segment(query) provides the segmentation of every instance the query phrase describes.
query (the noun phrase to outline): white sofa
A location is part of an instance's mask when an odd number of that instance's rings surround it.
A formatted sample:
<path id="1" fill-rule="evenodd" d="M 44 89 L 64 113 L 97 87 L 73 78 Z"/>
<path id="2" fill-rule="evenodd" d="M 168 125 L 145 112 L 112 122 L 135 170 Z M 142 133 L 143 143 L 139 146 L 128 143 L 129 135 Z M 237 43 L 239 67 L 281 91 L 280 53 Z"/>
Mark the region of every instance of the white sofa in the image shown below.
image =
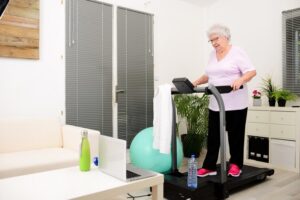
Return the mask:
<path id="1" fill-rule="evenodd" d="M 48 170 L 66 167 L 78 165 L 79 155 L 79 148 L 81 140 L 81 130 L 88 130 L 91 153 L 91 158 L 98 155 L 98 139 L 99 131 L 73 126 L 61 124 L 58 119 L 50 119 L 0 119 L 0 178 L 3 178 L 20 175 Z"/>

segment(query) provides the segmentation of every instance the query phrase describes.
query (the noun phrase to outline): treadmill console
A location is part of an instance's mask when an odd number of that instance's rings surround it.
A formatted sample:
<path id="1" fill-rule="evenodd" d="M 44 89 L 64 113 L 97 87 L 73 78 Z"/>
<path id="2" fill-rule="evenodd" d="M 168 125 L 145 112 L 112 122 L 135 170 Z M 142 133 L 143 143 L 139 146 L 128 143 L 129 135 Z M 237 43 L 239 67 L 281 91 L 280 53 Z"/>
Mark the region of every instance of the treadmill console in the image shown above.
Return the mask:
<path id="1" fill-rule="evenodd" d="M 200 92 L 194 89 L 195 88 L 193 84 L 187 78 L 183 77 L 184 78 L 174 78 L 173 81 L 172 81 L 179 93 L 183 94 L 192 93 L 198 93 Z M 225 85 L 223 86 L 215 86 L 219 93 L 228 93 L 232 91 L 232 87 L 229 85 Z M 208 87 L 205 87 L 205 89 L 204 93 L 208 95 L 211 95 L 212 93 L 213 92 L 209 90 Z M 243 85 L 240 85 L 242 86 L 238 89 L 243 89 Z"/>
<path id="2" fill-rule="evenodd" d="M 187 78 L 183 77 L 184 78 L 174 78 L 173 81 L 172 81 L 175 86 L 179 92 L 180 93 L 193 93 L 194 91 L 194 86 Z"/>

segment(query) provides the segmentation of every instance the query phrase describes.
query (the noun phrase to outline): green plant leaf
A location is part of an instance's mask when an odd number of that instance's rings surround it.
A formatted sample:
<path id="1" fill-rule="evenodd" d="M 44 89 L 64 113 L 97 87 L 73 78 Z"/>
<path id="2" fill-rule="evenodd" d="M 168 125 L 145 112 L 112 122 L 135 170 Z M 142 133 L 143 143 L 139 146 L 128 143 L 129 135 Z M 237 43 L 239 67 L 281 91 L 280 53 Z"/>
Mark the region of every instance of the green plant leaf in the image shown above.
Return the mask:
<path id="1" fill-rule="evenodd" d="M 262 85 L 261 89 L 264 94 L 269 98 L 272 98 L 273 94 L 277 89 L 277 85 L 276 87 L 275 84 L 273 82 L 271 77 L 270 76 L 266 76 L 268 77 L 262 79 Z"/>
<path id="2" fill-rule="evenodd" d="M 182 117 L 186 119 L 187 123 L 187 128 L 188 134 L 192 133 L 194 134 L 198 134 L 203 135 L 205 139 L 208 131 L 208 109 L 209 97 L 206 95 L 201 96 L 192 94 L 177 94 L 179 95 L 175 95 L 174 99 L 178 114 Z"/>
<path id="3" fill-rule="evenodd" d="M 297 99 L 297 95 L 296 95 L 290 91 L 282 88 L 274 92 L 272 96 L 275 97 L 276 100 L 283 99 L 287 101 L 297 100 L 295 99 Z"/>

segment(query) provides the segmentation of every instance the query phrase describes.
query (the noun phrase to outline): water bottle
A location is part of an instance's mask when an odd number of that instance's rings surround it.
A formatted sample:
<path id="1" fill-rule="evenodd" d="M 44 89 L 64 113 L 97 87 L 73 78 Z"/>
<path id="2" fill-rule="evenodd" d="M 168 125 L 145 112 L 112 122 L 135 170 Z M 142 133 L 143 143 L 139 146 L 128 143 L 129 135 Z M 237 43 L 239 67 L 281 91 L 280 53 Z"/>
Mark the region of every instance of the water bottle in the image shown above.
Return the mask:
<path id="1" fill-rule="evenodd" d="M 194 155 L 192 155 L 190 159 L 188 161 L 188 171 L 187 186 L 190 188 L 197 188 L 197 163 Z"/>
<path id="2" fill-rule="evenodd" d="M 83 171 L 89 171 L 90 169 L 91 158 L 90 157 L 90 147 L 88 139 L 88 134 L 87 130 L 83 130 L 85 131 L 82 131 L 82 138 L 80 148 L 80 162 L 79 160 L 80 170 Z"/>

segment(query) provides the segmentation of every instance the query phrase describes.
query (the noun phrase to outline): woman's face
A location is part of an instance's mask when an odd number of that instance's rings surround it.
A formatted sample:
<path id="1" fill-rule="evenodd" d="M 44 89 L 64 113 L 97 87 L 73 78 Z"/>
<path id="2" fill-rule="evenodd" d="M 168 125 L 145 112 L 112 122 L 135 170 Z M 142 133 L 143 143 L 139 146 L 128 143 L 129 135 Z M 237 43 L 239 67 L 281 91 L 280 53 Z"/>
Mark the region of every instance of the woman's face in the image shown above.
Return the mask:
<path id="1" fill-rule="evenodd" d="M 218 52 L 218 51 L 222 51 L 226 49 L 229 45 L 229 41 L 228 40 L 225 36 L 221 36 L 217 34 L 211 34 L 209 37 L 209 41 L 212 45 L 214 49 Z"/>

